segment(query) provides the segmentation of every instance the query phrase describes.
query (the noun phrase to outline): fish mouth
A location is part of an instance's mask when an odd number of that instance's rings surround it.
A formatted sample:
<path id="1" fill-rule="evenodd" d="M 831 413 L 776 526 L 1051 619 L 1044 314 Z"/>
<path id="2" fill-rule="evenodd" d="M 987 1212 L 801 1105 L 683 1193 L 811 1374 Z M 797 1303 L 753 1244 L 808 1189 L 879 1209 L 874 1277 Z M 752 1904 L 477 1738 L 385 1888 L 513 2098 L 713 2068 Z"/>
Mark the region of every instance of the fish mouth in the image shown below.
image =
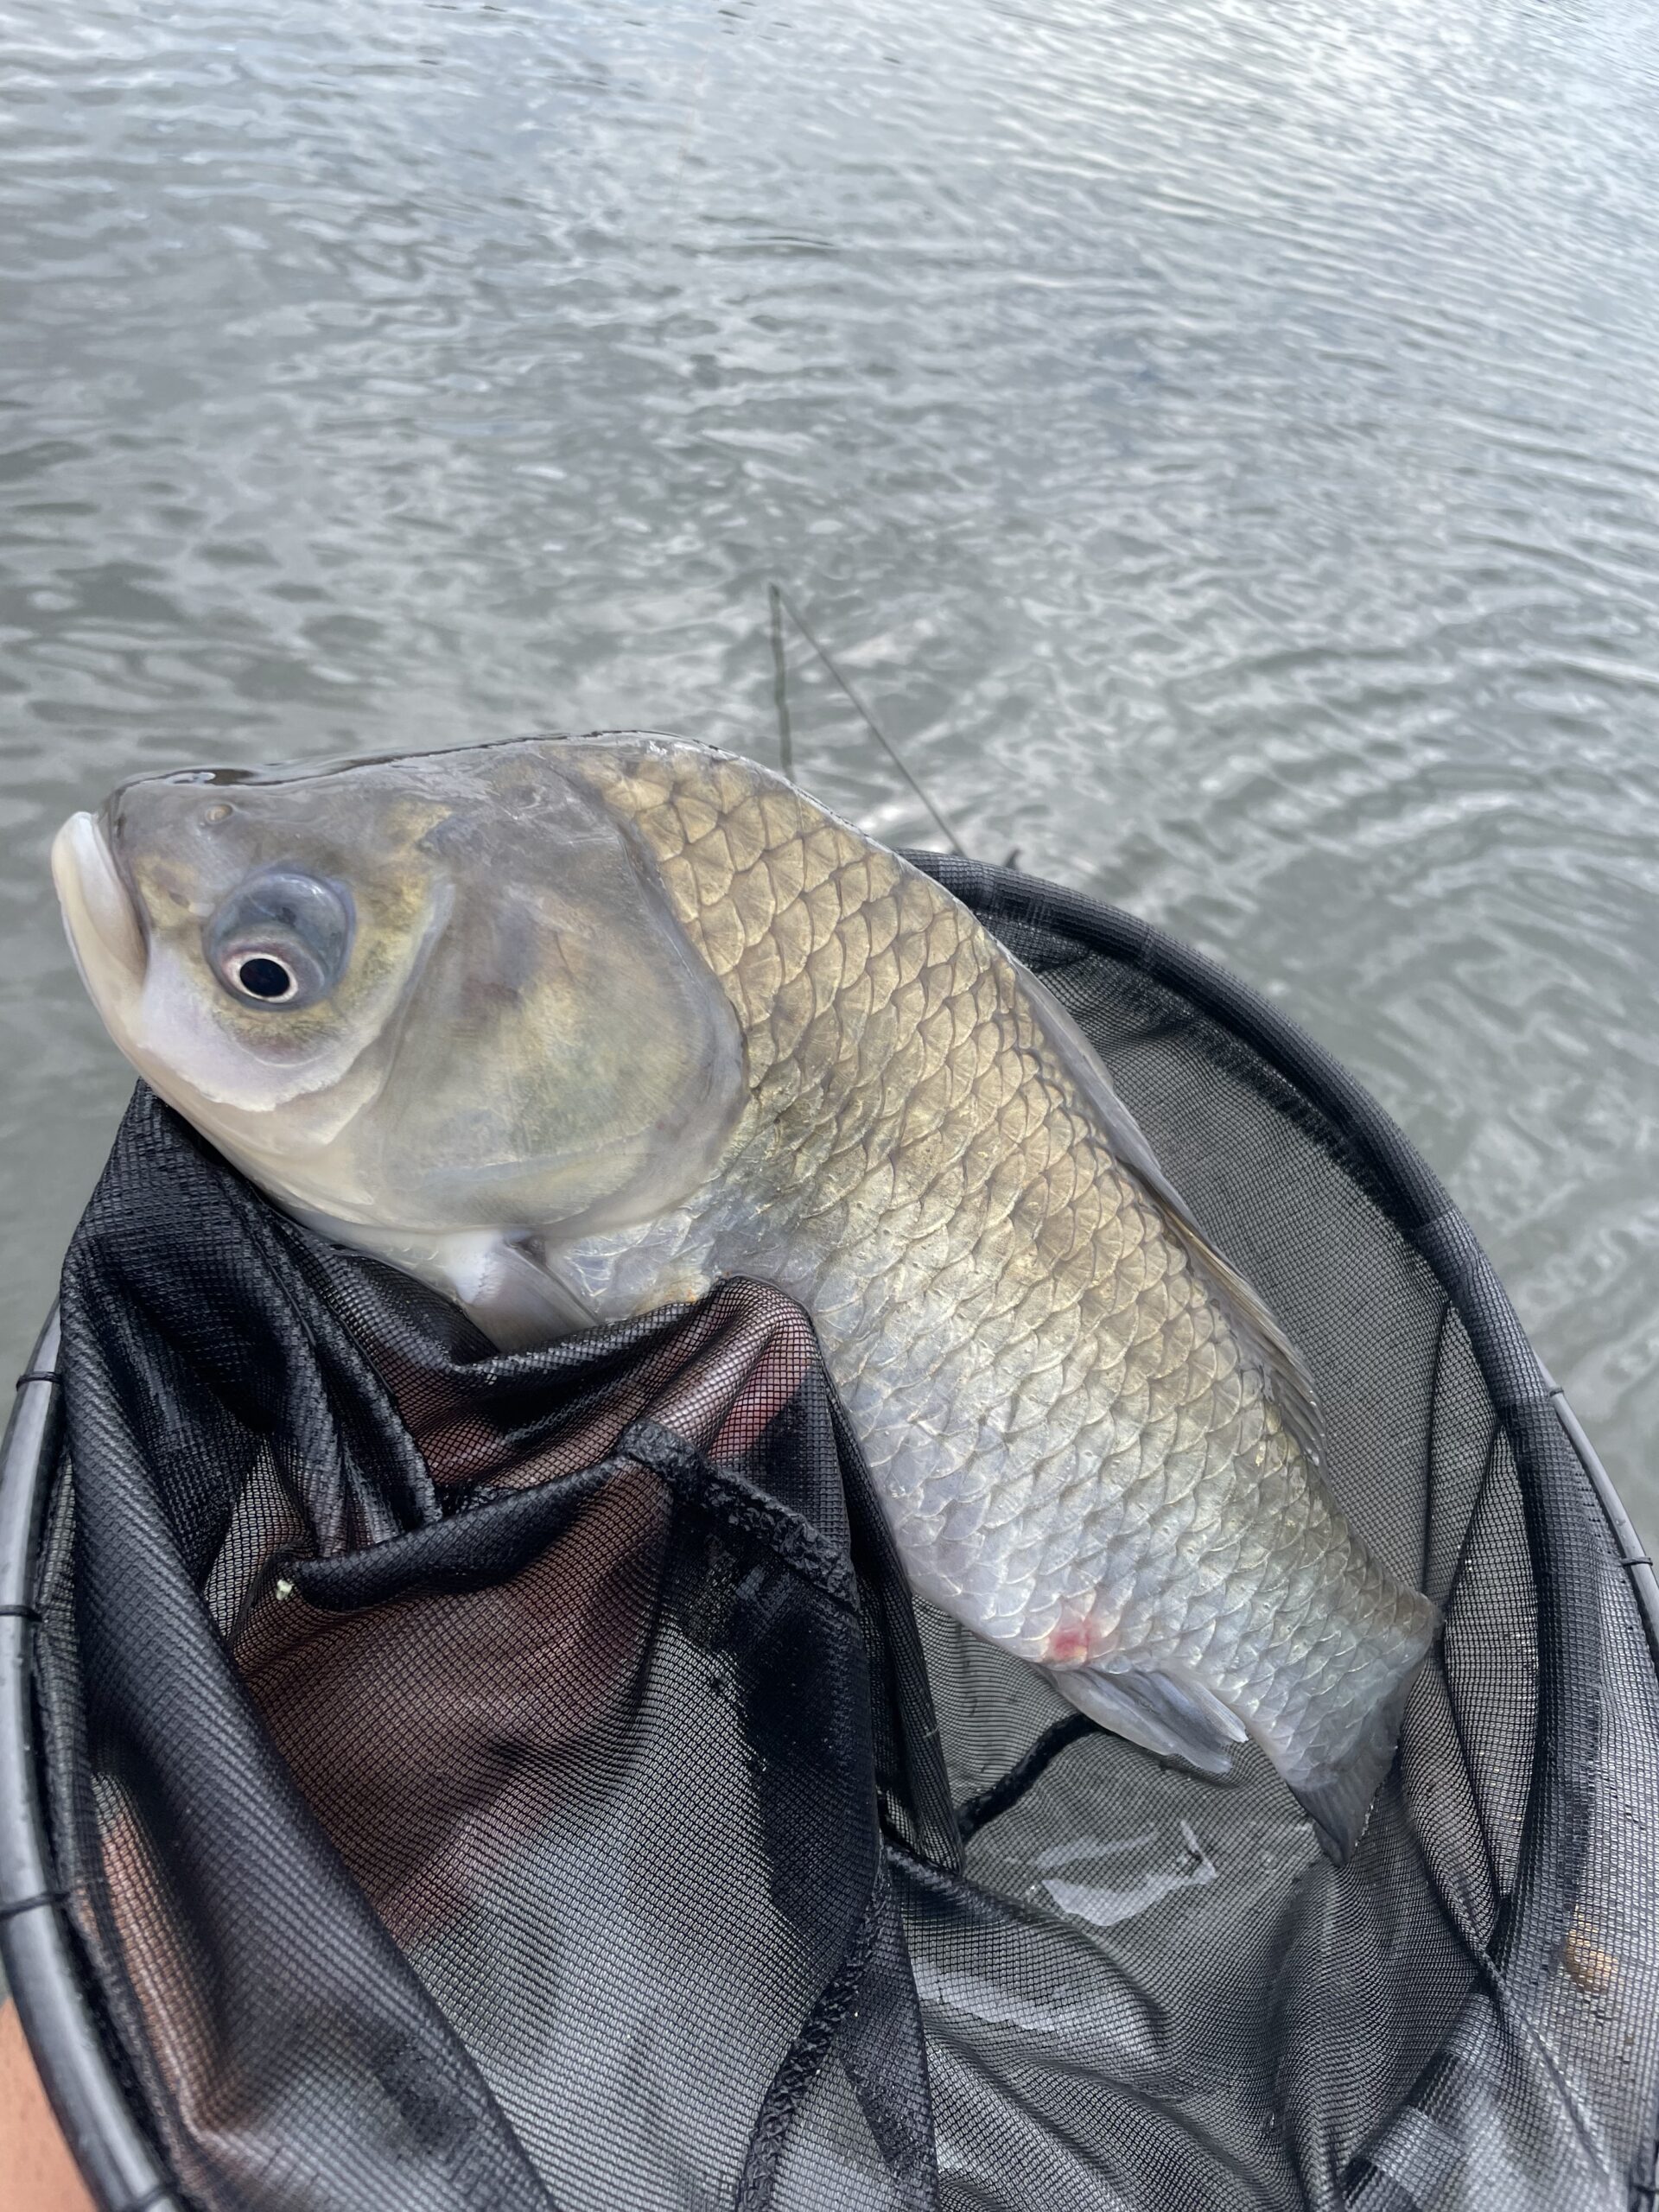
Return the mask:
<path id="1" fill-rule="evenodd" d="M 135 988 L 143 982 L 146 965 L 145 941 L 133 899 L 116 860 L 102 819 L 90 812 L 73 814 L 59 830 L 51 849 L 50 865 L 70 947 L 85 986 L 101 1012 L 107 1003 L 112 984 Z"/>

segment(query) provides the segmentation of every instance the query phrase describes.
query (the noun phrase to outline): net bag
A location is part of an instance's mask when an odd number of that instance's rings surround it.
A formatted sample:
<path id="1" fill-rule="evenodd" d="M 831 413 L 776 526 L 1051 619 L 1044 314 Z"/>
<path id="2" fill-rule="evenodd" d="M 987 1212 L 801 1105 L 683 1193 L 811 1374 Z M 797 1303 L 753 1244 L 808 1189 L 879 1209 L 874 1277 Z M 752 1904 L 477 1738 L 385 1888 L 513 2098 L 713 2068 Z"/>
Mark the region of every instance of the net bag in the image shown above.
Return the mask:
<path id="1" fill-rule="evenodd" d="M 27 2031 L 100 2202 L 243 2212 L 1191 2212 L 1282 2208 L 1619 2208 L 1651 2203 L 1659 2053 L 1659 1709 L 1649 1570 L 1462 1218 L 1383 1116 L 1319 1050 L 1224 973 L 1128 916 L 1004 872 L 918 855 L 1050 984 L 1087 1033 L 1194 1211 L 1274 1306 L 1319 1384 L 1338 1497 L 1383 1565 L 1440 1602 L 1446 1635 L 1414 1686 L 1399 1755 L 1356 1857 L 1338 1871 L 1259 1753 L 1222 1785 L 1164 1764 L 1073 1714 L 1039 1675 L 912 1600 L 806 1315 L 758 1282 L 535 1352 L 498 1355 L 459 1313 L 407 1278 L 296 1228 L 141 1088 L 65 1263 L 58 1384 L 29 1383 L 0 1487 L 0 1627 L 9 1640 L 0 1935 Z"/>

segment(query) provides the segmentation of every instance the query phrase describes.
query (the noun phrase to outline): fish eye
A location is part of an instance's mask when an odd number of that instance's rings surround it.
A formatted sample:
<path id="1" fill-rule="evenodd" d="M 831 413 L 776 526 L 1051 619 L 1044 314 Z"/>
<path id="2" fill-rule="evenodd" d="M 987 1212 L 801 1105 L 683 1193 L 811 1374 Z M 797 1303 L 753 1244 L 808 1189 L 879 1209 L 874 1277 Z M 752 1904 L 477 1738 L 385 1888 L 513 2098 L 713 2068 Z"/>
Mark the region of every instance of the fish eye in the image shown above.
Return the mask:
<path id="1" fill-rule="evenodd" d="M 239 885 L 222 903 L 204 930 L 204 952 L 220 985 L 242 1004 L 278 1010 L 294 1010 L 316 1003 L 334 988 L 343 973 L 351 946 L 354 918 L 349 893 L 342 887 L 289 866 L 264 869 Z"/>
<path id="2" fill-rule="evenodd" d="M 280 1002 L 295 996 L 299 983 L 290 967 L 272 954 L 255 953 L 234 960 L 232 971 L 238 988 L 247 995 L 266 1002 Z"/>

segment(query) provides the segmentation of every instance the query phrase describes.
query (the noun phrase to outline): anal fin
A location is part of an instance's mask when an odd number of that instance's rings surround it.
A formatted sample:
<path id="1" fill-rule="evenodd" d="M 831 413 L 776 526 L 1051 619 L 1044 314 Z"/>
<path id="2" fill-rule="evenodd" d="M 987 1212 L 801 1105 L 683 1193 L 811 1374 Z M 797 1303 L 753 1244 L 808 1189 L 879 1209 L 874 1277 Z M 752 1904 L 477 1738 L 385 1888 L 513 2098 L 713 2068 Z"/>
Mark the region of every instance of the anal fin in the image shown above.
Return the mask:
<path id="1" fill-rule="evenodd" d="M 1229 1743 L 1244 1740 L 1246 1732 L 1218 1699 L 1198 1686 L 1176 1682 L 1162 1674 L 1101 1668 L 1050 1669 L 1050 1679 L 1063 1697 L 1096 1724 L 1159 1757 L 1175 1759 L 1210 1779 L 1223 1779 L 1231 1773 Z"/>

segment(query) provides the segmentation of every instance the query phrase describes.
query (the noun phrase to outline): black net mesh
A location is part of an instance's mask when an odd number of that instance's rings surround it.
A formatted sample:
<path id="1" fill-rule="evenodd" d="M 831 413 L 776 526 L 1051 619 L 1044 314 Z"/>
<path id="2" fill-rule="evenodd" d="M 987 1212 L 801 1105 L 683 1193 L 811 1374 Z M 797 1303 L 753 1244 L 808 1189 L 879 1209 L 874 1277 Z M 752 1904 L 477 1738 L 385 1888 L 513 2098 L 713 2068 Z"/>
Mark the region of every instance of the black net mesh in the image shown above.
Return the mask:
<path id="1" fill-rule="evenodd" d="M 1038 1674 L 912 1602 L 804 1315 L 753 1282 L 550 1351 L 502 1357 L 429 1293 L 294 1229 L 141 1090 L 67 1262 L 63 1311 L 67 1440 L 41 1556 L 37 1686 L 53 1848 L 106 2045 L 185 2202 L 234 2212 L 613 2212 L 613 2207 L 790 2212 L 1195 2212 L 1204 2207 L 1618 2207 L 1650 2199 L 1659 2047 L 1659 1688 L 1630 1583 L 1529 1352 L 1465 1227 L 1352 1087 L 1250 1000 L 1124 918 L 988 870 L 943 871 L 1078 1018 L 1193 1208 L 1275 1306 L 1319 1382 L 1341 1500 L 1383 1561 L 1443 1605 L 1445 1646 L 1416 1681 L 1398 1759 L 1357 1857 L 1338 1872 L 1259 1755 L 1224 1787 L 1166 1766 L 1073 1715 Z"/>

